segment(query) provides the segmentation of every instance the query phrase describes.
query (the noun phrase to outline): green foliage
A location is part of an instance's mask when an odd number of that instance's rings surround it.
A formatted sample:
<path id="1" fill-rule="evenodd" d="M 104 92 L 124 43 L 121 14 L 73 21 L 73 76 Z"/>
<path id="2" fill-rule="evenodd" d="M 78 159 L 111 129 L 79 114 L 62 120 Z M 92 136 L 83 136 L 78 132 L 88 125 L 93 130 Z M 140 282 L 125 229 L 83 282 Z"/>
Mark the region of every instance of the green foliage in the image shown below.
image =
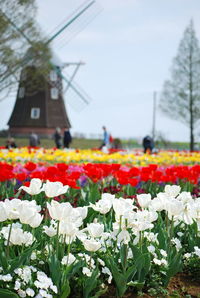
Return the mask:
<path id="1" fill-rule="evenodd" d="M 19 296 L 15 293 L 9 290 L 5 289 L 0 289 L 0 297 L 5 298 L 19 298 Z"/>
<path id="2" fill-rule="evenodd" d="M 83 297 L 86 298 L 91 298 L 93 297 L 91 293 L 92 293 L 93 290 L 97 287 L 98 281 L 97 276 L 98 278 L 99 271 L 97 267 L 93 272 L 90 278 L 89 276 L 85 281 L 83 285 Z"/>
<path id="3" fill-rule="evenodd" d="M 200 258 L 197 256 L 193 254 L 190 258 L 184 260 L 184 267 L 183 269 L 185 273 L 189 274 L 189 275 L 193 280 L 200 281 Z"/>

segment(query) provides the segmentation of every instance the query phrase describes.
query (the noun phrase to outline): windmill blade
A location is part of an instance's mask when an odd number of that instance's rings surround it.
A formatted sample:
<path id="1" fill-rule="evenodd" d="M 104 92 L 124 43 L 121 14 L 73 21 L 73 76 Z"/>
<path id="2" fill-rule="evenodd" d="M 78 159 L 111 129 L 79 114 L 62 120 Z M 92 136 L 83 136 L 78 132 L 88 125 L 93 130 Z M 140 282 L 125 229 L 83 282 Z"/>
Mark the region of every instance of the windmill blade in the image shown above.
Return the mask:
<path id="1" fill-rule="evenodd" d="M 65 19 L 65 21 L 66 23 L 55 33 L 46 41 L 46 44 L 48 44 L 52 42 L 56 38 L 60 37 L 63 39 L 62 33 L 63 33 L 66 28 L 70 27 L 70 30 L 67 32 L 69 36 L 73 35 L 74 36 L 78 28 L 78 30 L 77 34 L 80 30 L 80 26 L 84 20 L 84 23 L 88 17 L 91 13 L 91 11 L 92 7 L 95 12 L 101 8 L 97 5 L 96 0 L 91 0 L 89 1 L 87 0 L 77 9 L 67 18 L 67 23 Z M 78 22 L 76 22 L 74 21 L 78 20 Z M 74 30 L 73 28 L 74 26 Z"/>
<path id="2" fill-rule="evenodd" d="M 67 93 L 67 100 L 66 100 L 76 111 L 80 111 L 88 105 L 92 100 L 90 96 L 86 93 L 82 87 L 73 80 L 73 81 L 74 82 L 70 81 L 70 77 L 66 73 L 66 71 L 64 75 L 60 73 L 61 76 L 63 80 L 67 86 L 67 90 L 64 95 Z"/>
<path id="3" fill-rule="evenodd" d="M 64 25 L 65 27 L 65 24 L 70 22 L 84 7 L 84 6 L 88 5 L 91 1 L 93 2 L 93 0 L 87 0 L 86 0 L 69 15 L 62 20 L 61 23 L 58 24 L 54 29 L 49 32 L 48 31 L 48 36 L 54 36 Z"/>
<path id="4" fill-rule="evenodd" d="M 70 26 L 72 26 L 76 20 L 84 15 L 87 11 L 89 9 L 95 4 L 95 0 L 90 1 L 86 0 L 78 9 L 77 8 L 74 12 L 68 19 L 67 23 L 61 28 L 50 38 L 45 42 L 45 45 L 47 45 L 57 38 L 64 30 Z M 26 42 L 31 46 L 33 45 L 32 42 L 26 34 L 13 22 L 11 17 L 6 15 L 0 8 L 0 11 L 6 18 L 15 30 L 22 35 Z M 38 55 L 37 51 L 37 49 L 32 57 L 26 57 L 23 62 L 18 64 L 14 70 L 14 72 L 18 71 L 18 70 L 23 68 L 27 63 L 31 62 L 32 59 L 33 61 L 36 56 L 36 59 Z M 10 73 L 8 74 L 0 80 L 0 83 L 8 78 L 13 73 Z M 86 6 L 84 5 L 87 4 Z"/>
<path id="5" fill-rule="evenodd" d="M 65 94 L 69 88 L 71 83 L 79 69 L 81 65 L 85 64 L 84 63 L 80 61 L 80 62 L 75 64 L 75 68 L 70 78 L 68 83 L 63 92 L 63 94 Z"/>
<path id="6" fill-rule="evenodd" d="M 84 14 L 80 15 L 78 19 L 78 22 L 73 22 L 70 26 L 69 30 L 65 31 L 64 32 L 63 34 L 59 35 L 59 36 L 54 43 L 54 47 L 55 49 L 59 49 L 63 48 L 67 44 L 80 32 L 90 23 L 95 19 L 102 10 L 103 9 L 97 2 L 93 2 L 93 5 L 88 8 L 87 11 L 84 12 Z"/>

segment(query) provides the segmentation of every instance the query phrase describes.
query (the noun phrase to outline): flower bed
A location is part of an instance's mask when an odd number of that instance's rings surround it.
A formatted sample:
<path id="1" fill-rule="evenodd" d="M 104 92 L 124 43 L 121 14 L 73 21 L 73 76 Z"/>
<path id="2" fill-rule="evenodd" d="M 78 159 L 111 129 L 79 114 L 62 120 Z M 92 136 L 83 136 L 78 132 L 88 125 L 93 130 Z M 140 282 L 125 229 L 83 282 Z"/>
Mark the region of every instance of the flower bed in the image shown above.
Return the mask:
<path id="1" fill-rule="evenodd" d="M 138 166 L 145 166 L 153 163 L 159 165 L 178 165 L 182 164 L 189 165 L 200 164 L 200 152 L 177 151 L 161 151 L 156 154 L 149 155 L 144 153 L 140 150 L 124 151 L 117 151 L 110 150 L 107 154 L 99 150 L 59 150 L 55 149 L 33 148 L 23 147 L 25 148 L 18 148 L 10 150 L 6 149 L 0 149 L 0 161 L 13 162 L 25 162 L 30 161 L 39 162 L 60 163 L 64 162 L 71 163 L 69 162 L 78 163 L 109 163 L 132 164 Z"/>
<path id="2" fill-rule="evenodd" d="M 109 284 L 114 284 L 117 296 L 122 297 L 131 287 L 135 292 L 145 288 L 150 293 L 157 282 L 157 292 L 163 293 L 163 288 L 167 286 L 172 276 L 182 270 L 184 266 L 189 268 L 195 264 L 200 264 L 200 241 L 199 237 L 200 219 L 200 199 L 192 197 L 189 192 L 181 192 L 180 186 L 174 185 L 168 185 L 153 198 L 148 194 L 137 195 L 136 199 L 124 198 L 108 193 L 102 193 L 99 198 L 97 193 L 84 193 L 81 201 L 77 202 L 77 207 L 73 207 L 63 196 L 70 191 L 68 186 L 64 186 L 59 182 L 52 182 L 42 183 L 41 179 L 33 178 L 29 186 L 21 186 L 16 197 L 22 192 L 21 199 L 15 198 L 2 201 L 0 206 L 1 236 L 1 246 L 0 256 L 1 266 L 0 271 L 1 295 L 10 295 L 14 292 L 21 297 L 66 297 L 70 295 L 76 297 L 92 297 L 98 294 L 99 296 L 106 292 Z M 195 269 L 199 272 L 200 266 Z M 54 199 L 60 197 L 59 201 Z"/>
<path id="3" fill-rule="evenodd" d="M 21 163 L 16 162 L 17 158 L 11 156 L 13 152 L 5 152 L 10 156 L 1 158 L 7 160 L 0 163 L 0 231 L 1 235 L 0 256 L 0 297 L 91 297 L 109 297 L 111 290 L 115 297 L 144 292 L 149 295 L 157 297 L 163 297 L 167 294 L 166 289 L 170 281 L 179 272 L 185 272 L 192 278 L 198 279 L 200 271 L 200 196 L 199 192 L 200 166 L 194 165 L 193 154 L 190 162 L 186 153 L 182 153 L 182 157 L 187 158 L 186 165 L 173 165 L 151 164 L 151 157 L 145 156 L 148 165 L 137 167 L 131 163 L 112 163 L 96 163 L 55 163 L 49 164 L 46 157 L 31 157 L 35 162 L 29 161 L 31 150 Z"/>

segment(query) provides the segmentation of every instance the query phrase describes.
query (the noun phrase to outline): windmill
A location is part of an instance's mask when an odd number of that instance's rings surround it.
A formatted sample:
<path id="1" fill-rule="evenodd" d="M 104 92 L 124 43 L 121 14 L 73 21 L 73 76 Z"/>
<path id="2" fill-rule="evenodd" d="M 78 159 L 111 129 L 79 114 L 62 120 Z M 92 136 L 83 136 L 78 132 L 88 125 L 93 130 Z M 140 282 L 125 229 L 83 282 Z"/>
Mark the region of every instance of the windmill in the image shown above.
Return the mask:
<path id="1" fill-rule="evenodd" d="M 20 76 L 16 100 L 11 116 L 8 122 L 10 134 L 14 136 L 18 135 L 26 135 L 33 131 L 44 136 L 51 136 L 57 126 L 62 129 L 71 127 L 71 125 L 66 110 L 64 100 L 64 93 L 71 92 L 75 98 L 74 102 L 78 101 L 80 103 L 85 105 L 91 102 L 89 96 L 74 82 L 74 78 L 79 68 L 83 63 L 81 62 L 61 63 L 56 57 L 54 53 L 51 59 L 40 54 L 40 50 L 32 47 L 32 43 L 29 37 L 20 32 L 31 47 L 24 58 L 24 60 L 20 66 L 16 66 L 16 72 L 21 71 Z M 75 23 L 78 20 L 94 7 L 95 1 L 87 1 L 82 5 L 81 5 L 63 26 L 45 42 L 45 46 L 47 46 L 68 27 Z M 74 65 L 74 71 L 70 77 L 63 74 L 64 67 Z M 40 72 L 39 63 L 48 60 L 47 67 L 45 71 Z M 35 89 L 34 88 L 33 78 L 36 78 L 39 83 Z M 12 24 L 15 28 L 19 31 L 16 25 Z"/>

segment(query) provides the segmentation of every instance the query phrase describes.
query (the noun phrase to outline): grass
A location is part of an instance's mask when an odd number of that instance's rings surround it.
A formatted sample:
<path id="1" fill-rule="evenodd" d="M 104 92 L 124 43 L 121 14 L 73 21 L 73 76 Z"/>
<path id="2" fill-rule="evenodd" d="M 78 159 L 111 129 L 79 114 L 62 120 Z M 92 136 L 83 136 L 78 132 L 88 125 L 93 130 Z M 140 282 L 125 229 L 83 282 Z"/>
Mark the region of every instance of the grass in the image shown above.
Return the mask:
<path id="1" fill-rule="evenodd" d="M 103 140 L 97 139 L 96 139 L 74 138 L 70 146 L 71 148 L 80 149 L 86 149 L 97 148 L 101 145 L 102 141 Z M 161 142 L 156 142 L 155 147 L 158 149 L 163 149 L 170 150 L 168 149 L 183 150 L 189 150 L 189 143 L 185 142 L 169 142 L 165 143 Z M 133 139 L 129 139 L 131 140 L 121 140 L 122 146 L 123 149 L 141 148 L 142 150 L 142 145 L 137 143 L 137 141 Z M 55 143 L 53 139 L 43 138 L 41 140 L 41 147 L 48 148 L 50 148 L 55 147 Z M 29 144 L 29 138 L 17 138 L 16 136 L 15 141 L 18 147 L 28 146 Z M 7 138 L 5 137 L 0 137 L 0 146 L 5 146 Z M 199 151 L 199 144 L 195 144 L 198 145 L 197 151 L 198 149 Z"/>
<path id="2" fill-rule="evenodd" d="M 70 145 L 71 148 L 80 149 L 84 149 L 97 148 L 100 146 L 101 142 L 101 140 L 95 139 L 80 139 L 74 138 L 71 144 Z M 55 147 L 55 143 L 53 139 L 43 138 L 40 140 L 41 142 L 40 146 L 46 148 L 50 148 Z M 27 138 L 17 138 L 16 136 L 15 140 L 16 144 L 18 147 L 29 146 L 29 139 Z M 0 146 L 5 146 L 7 140 L 8 139 L 4 137 L 0 137 Z"/>

